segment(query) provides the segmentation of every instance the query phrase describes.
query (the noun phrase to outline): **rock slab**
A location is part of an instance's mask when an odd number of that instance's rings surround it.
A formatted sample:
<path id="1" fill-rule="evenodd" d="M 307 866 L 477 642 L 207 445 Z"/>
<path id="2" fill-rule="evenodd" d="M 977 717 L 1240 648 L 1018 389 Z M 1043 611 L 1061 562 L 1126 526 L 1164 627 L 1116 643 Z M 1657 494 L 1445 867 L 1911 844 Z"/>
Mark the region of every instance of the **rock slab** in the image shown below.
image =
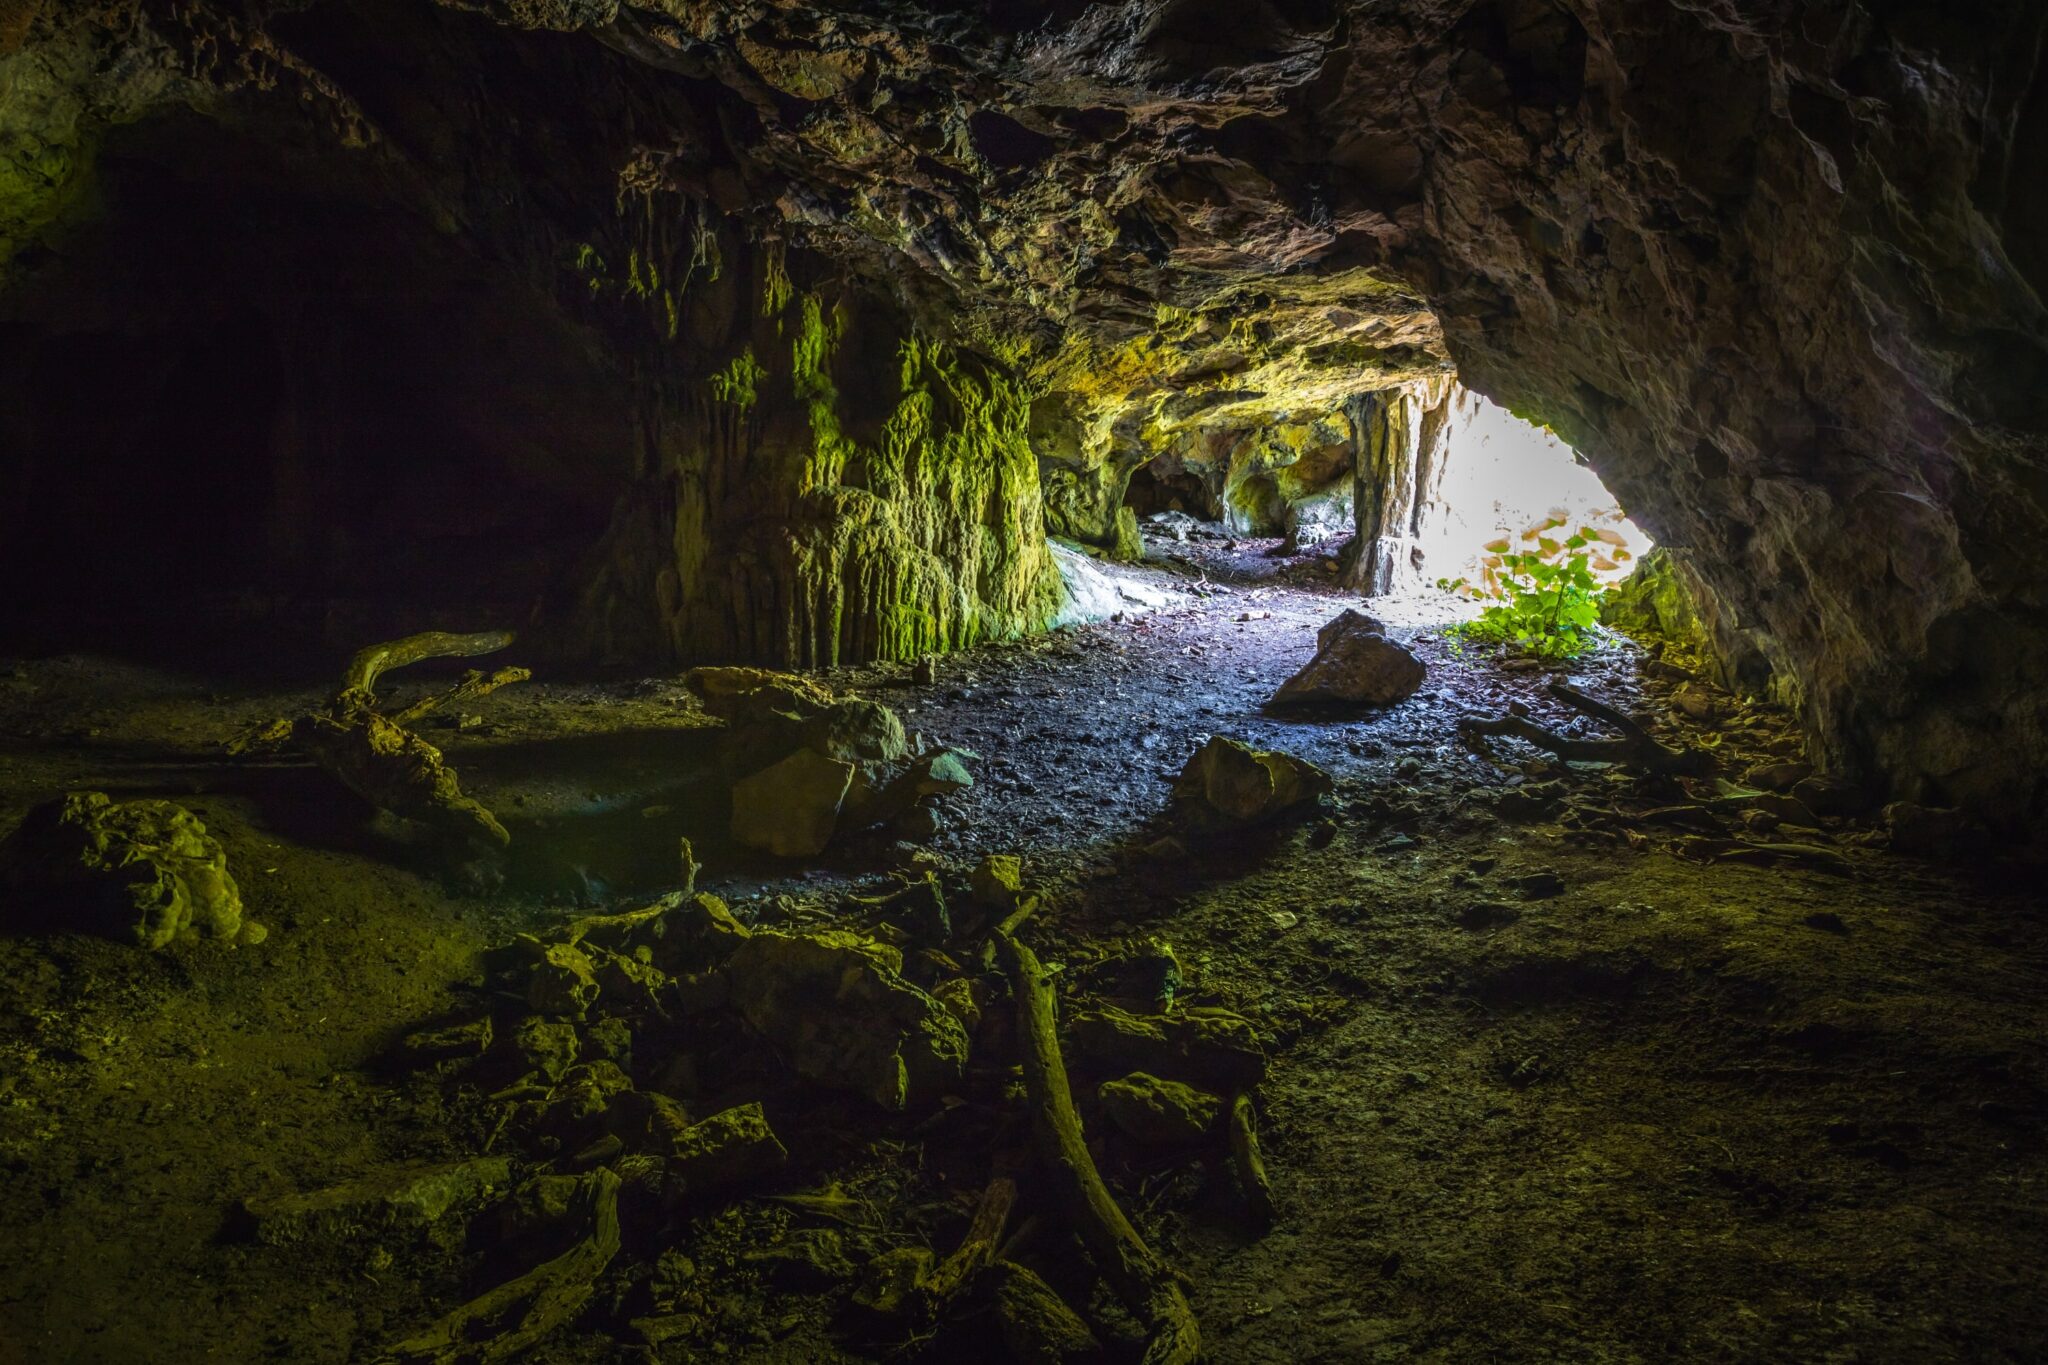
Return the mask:
<path id="1" fill-rule="evenodd" d="M 1272 700 L 1274 706 L 1325 704 L 1391 706 L 1413 695 L 1425 679 L 1425 667 L 1409 649 L 1386 638 L 1382 622 L 1355 610 L 1347 610 L 1318 631 L 1318 651 L 1312 660 L 1281 687 Z"/>

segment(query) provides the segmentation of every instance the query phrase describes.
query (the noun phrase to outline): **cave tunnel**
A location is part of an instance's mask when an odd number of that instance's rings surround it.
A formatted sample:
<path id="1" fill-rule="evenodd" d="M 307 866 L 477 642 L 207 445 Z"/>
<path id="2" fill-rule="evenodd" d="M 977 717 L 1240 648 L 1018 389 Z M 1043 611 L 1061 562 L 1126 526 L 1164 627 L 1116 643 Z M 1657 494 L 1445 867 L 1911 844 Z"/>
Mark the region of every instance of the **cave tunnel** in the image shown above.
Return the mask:
<path id="1" fill-rule="evenodd" d="M 1821 0 L 1793 11 L 1601 0 L 1062 0 L 1062 4 L 652 0 L 0 0 L 0 1188 L 0 1361 L 1131 1361 L 2032 1359 L 2048 1334 L 2048 1064 L 2041 875 L 2048 844 L 2048 315 L 2042 308 L 2048 13 L 2029 1 Z"/>

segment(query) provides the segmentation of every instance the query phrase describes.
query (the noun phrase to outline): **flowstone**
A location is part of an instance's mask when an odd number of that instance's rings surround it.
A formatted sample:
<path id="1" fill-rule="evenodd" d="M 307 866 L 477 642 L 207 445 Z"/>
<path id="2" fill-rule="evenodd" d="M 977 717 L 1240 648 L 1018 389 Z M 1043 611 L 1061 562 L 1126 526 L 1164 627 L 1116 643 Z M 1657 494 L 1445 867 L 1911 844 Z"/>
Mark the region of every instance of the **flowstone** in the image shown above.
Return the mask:
<path id="1" fill-rule="evenodd" d="M 259 940 L 260 928 L 243 922 L 241 897 L 220 843 L 194 814 L 173 802 L 152 799 L 116 803 L 103 792 L 75 792 L 32 810 L 8 841 L 0 861 L 17 904 L 28 906 L 29 928 L 99 934 L 155 950 L 183 937 Z"/>

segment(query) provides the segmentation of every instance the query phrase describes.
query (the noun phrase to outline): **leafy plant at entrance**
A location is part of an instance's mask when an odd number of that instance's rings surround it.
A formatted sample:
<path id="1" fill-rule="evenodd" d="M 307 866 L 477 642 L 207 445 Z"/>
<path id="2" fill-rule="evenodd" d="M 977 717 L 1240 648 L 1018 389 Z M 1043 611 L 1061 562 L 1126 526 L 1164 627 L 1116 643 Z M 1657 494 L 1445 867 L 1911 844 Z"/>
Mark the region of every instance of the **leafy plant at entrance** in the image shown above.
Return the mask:
<path id="1" fill-rule="evenodd" d="M 1593 559 L 1607 537 L 1587 526 L 1560 540 L 1546 533 L 1569 524 L 1555 516 L 1522 536 L 1535 548 L 1516 552 L 1506 538 L 1487 544 L 1482 583 L 1474 584 L 1463 578 L 1438 580 L 1438 587 L 1489 603 L 1477 619 L 1454 627 L 1455 639 L 1499 643 L 1542 658 L 1571 658 L 1592 646 L 1601 597 L 1608 591 L 1593 574 Z"/>

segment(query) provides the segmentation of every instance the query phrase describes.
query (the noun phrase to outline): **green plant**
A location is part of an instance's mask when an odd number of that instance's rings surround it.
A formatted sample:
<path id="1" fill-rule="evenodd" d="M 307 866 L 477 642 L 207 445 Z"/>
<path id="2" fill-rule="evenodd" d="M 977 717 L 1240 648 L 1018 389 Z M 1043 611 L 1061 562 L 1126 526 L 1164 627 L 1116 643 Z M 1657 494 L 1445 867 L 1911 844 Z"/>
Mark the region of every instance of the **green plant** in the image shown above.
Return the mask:
<path id="1" fill-rule="evenodd" d="M 1476 585 L 1463 578 L 1438 580 L 1439 587 L 1488 603 L 1478 618 L 1455 627 L 1454 639 L 1501 644 L 1542 658 L 1571 658 L 1593 645 L 1601 598 L 1607 590 L 1594 575 L 1593 558 L 1603 538 L 1593 528 L 1584 527 L 1562 540 L 1544 534 L 1567 524 L 1560 518 L 1554 518 L 1523 535 L 1535 548 L 1516 552 L 1505 538 L 1488 544 L 1482 566 L 1482 581 Z"/>

